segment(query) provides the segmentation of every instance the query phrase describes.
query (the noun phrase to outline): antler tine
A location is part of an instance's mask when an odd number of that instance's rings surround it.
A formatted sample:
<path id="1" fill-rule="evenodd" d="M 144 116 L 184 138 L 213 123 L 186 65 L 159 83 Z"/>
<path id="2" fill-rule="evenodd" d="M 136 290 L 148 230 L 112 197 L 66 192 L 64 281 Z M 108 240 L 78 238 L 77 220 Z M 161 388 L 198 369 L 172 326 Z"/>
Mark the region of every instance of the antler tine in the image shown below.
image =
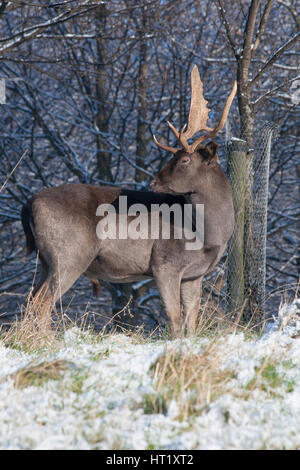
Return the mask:
<path id="1" fill-rule="evenodd" d="M 231 105 L 236 93 L 237 89 L 237 82 L 235 81 L 231 92 L 227 100 L 225 105 L 218 125 L 213 129 L 206 129 L 210 131 L 208 133 L 198 138 L 192 145 L 192 151 L 195 151 L 199 144 L 203 142 L 205 140 L 209 138 L 211 138 L 218 134 L 223 128 L 227 119 Z"/>
<path id="2" fill-rule="evenodd" d="M 171 122 L 167 121 L 167 123 L 170 128 L 176 137 L 178 140 L 179 138 L 179 133 L 176 128 L 175 128 Z"/>
<path id="3" fill-rule="evenodd" d="M 184 138 L 183 139 L 182 133 L 186 126 L 186 124 L 183 128 L 179 133 L 176 128 L 168 121 L 167 122 L 167 123 L 177 139 L 178 139 L 187 152 L 190 152 L 190 147 Z M 167 151 L 172 153 L 176 153 L 179 149 L 174 147 L 167 146 L 160 143 L 158 141 L 155 135 L 153 135 L 154 142 L 155 142 L 157 146 Z"/>
<path id="4" fill-rule="evenodd" d="M 191 99 L 187 130 L 185 131 L 184 136 L 186 140 L 192 137 L 197 132 L 203 130 L 210 131 L 214 130 L 207 126 L 208 115 L 210 110 L 207 106 L 207 102 L 203 95 L 203 85 L 200 76 L 198 68 L 195 64 L 191 73 Z"/>
<path id="5" fill-rule="evenodd" d="M 191 150 L 190 146 L 185 138 L 183 134 L 186 127 L 186 123 L 183 127 L 179 133 L 176 128 L 168 121 L 166 122 L 176 137 L 180 142 L 184 149 L 185 149 L 189 154 Z"/>
<path id="6" fill-rule="evenodd" d="M 228 116 L 231 105 L 236 93 L 237 89 L 237 81 L 235 81 L 231 92 L 228 98 L 224 107 L 220 121 L 213 131 L 213 132 L 217 133 L 213 135 L 215 135 L 222 130 L 224 126 Z"/>
<path id="7" fill-rule="evenodd" d="M 164 150 L 167 150 L 165 151 L 173 153 L 175 154 L 178 150 L 178 148 L 172 147 L 159 143 L 159 142 L 156 137 L 157 136 L 153 135 L 153 138 L 156 145 Z"/>
<path id="8" fill-rule="evenodd" d="M 192 149 L 191 145 L 188 144 L 187 140 L 184 135 L 185 130 L 187 126 L 186 123 L 181 130 L 179 134 L 179 140 L 184 149 L 189 153 L 192 153 Z"/>

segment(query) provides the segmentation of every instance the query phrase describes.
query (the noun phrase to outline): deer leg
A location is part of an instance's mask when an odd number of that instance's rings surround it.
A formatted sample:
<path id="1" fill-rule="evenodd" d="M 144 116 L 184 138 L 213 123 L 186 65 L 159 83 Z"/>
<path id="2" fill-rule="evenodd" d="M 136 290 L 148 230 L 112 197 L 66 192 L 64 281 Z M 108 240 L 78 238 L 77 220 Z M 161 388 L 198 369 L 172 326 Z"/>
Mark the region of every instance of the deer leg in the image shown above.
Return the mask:
<path id="1" fill-rule="evenodd" d="M 178 273 L 170 272 L 162 270 L 155 273 L 154 274 L 158 289 L 164 304 L 167 315 L 170 321 L 171 329 L 172 336 L 176 336 L 180 333 L 181 329 L 180 320 L 181 315 L 180 302 L 180 279 Z"/>
<path id="2" fill-rule="evenodd" d="M 185 281 L 181 283 L 181 298 L 183 306 L 184 314 L 184 326 L 187 326 L 188 333 L 192 333 L 195 331 L 197 318 L 199 310 L 201 293 L 202 279 L 202 278 L 191 281 Z"/>
<path id="3" fill-rule="evenodd" d="M 48 267 L 46 263 L 44 262 L 42 258 L 40 258 L 41 269 L 38 281 L 36 285 L 34 287 L 32 291 L 29 295 L 29 299 L 27 300 L 30 300 L 30 297 L 34 297 L 37 293 L 46 280 L 48 275 Z"/>
<path id="4" fill-rule="evenodd" d="M 26 315 L 33 315 L 39 319 L 43 319 L 43 323 L 47 322 L 47 326 L 50 326 L 50 314 L 46 314 L 49 310 L 51 314 L 50 302 L 50 298 L 47 294 L 48 289 L 46 281 L 48 277 L 48 266 L 41 257 L 40 259 L 41 267 L 40 275 L 37 283 L 27 297 L 26 302 Z"/>
<path id="5" fill-rule="evenodd" d="M 53 309 L 55 303 L 51 294 L 51 290 L 49 286 L 50 282 L 48 276 L 39 288 L 37 288 L 33 295 L 31 303 L 28 304 L 28 313 L 32 314 L 40 321 L 41 321 L 44 326 L 50 329 L 51 325 L 51 313 Z"/>
<path id="6" fill-rule="evenodd" d="M 73 267 L 77 264 L 71 265 L 66 264 L 61 266 L 57 263 L 54 263 L 47 269 L 45 262 L 43 277 L 43 281 L 34 292 L 33 295 L 32 305 L 34 314 L 41 318 L 50 325 L 51 321 L 51 313 L 57 300 L 61 298 L 65 292 L 69 289 L 86 269 L 86 266 L 80 270 Z"/>

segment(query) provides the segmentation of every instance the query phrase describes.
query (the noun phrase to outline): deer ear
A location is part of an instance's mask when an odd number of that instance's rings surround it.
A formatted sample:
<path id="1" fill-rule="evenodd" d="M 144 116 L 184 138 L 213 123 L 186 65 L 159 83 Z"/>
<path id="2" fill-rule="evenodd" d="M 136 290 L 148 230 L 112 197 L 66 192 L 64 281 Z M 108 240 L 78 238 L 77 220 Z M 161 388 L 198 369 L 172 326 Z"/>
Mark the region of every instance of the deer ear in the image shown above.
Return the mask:
<path id="1" fill-rule="evenodd" d="M 219 145 L 212 141 L 207 144 L 206 145 L 203 150 L 207 159 L 207 163 L 209 164 L 213 163 L 217 161 L 217 150 L 219 146 Z"/>

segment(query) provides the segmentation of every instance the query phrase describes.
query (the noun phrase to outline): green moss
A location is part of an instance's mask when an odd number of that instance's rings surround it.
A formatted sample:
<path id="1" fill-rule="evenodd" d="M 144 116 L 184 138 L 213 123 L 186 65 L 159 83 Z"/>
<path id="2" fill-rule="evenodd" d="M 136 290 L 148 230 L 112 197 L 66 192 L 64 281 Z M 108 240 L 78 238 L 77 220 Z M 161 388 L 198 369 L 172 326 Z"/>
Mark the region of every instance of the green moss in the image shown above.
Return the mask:
<path id="1" fill-rule="evenodd" d="M 84 383 L 88 376 L 88 374 L 86 371 L 80 370 L 79 370 L 72 376 L 72 380 L 70 388 L 70 390 L 74 393 L 78 394 L 82 394 L 83 392 L 84 387 Z"/>
<path id="2" fill-rule="evenodd" d="M 146 450 L 156 450 L 156 446 L 154 444 L 150 443 L 150 445 L 149 443 Z"/>
<path id="3" fill-rule="evenodd" d="M 293 379 L 291 379 L 286 382 L 286 392 L 289 393 L 293 392 L 294 390 L 295 384 L 295 380 Z"/>
<path id="4" fill-rule="evenodd" d="M 275 364 L 270 363 L 263 369 L 262 373 L 262 377 L 268 384 L 271 388 L 275 388 L 280 387 L 283 383 L 283 375 L 279 374 L 276 368 Z"/>
<path id="5" fill-rule="evenodd" d="M 252 379 L 248 383 L 245 388 L 248 390 L 253 390 L 254 388 L 258 388 L 265 392 L 269 393 L 273 396 L 281 395 L 279 394 L 280 388 L 284 387 L 286 393 L 291 393 L 294 389 L 295 383 L 295 379 L 288 379 L 284 369 L 290 369 L 294 367 L 291 361 L 285 361 L 281 363 L 270 362 L 265 364 L 266 360 L 262 360 L 261 365 L 255 368 L 256 376 Z M 279 367 L 284 370 L 278 371 Z"/>

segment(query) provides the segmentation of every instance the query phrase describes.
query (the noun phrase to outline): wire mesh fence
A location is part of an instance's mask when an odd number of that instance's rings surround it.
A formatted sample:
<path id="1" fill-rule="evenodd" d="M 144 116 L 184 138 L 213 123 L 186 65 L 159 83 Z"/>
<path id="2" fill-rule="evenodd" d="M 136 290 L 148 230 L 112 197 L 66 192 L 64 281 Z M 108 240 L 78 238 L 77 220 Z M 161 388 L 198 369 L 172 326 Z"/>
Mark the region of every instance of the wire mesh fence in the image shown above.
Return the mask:
<path id="1" fill-rule="evenodd" d="M 250 148 L 246 140 L 234 136 L 229 126 L 226 133 L 227 171 L 232 187 L 235 216 L 235 229 L 228 248 L 228 257 L 226 275 L 226 312 L 236 314 L 243 308 L 243 320 L 248 321 L 252 318 L 258 323 L 264 320 L 264 307 L 266 295 L 265 281 L 266 277 L 266 253 L 267 219 L 269 184 L 269 172 L 272 140 L 276 138 L 278 130 L 275 124 L 267 122 L 257 122 L 255 126 L 253 148 Z M 243 135 L 241 129 L 238 134 Z"/>

